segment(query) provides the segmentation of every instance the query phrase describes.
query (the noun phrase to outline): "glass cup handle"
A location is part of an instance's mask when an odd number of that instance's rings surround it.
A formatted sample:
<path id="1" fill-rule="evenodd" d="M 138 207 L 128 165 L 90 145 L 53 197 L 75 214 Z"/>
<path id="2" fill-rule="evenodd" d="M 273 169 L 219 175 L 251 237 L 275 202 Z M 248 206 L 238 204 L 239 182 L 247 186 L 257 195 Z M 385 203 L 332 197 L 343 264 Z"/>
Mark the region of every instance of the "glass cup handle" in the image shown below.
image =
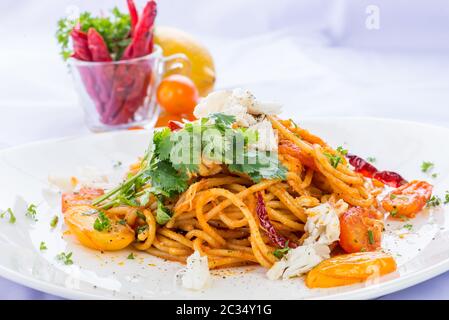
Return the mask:
<path id="1" fill-rule="evenodd" d="M 184 53 L 178 53 L 162 58 L 163 64 L 163 70 L 162 74 L 164 75 L 179 74 L 184 75 L 190 78 L 191 72 L 191 63 L 189 59 Z"/>

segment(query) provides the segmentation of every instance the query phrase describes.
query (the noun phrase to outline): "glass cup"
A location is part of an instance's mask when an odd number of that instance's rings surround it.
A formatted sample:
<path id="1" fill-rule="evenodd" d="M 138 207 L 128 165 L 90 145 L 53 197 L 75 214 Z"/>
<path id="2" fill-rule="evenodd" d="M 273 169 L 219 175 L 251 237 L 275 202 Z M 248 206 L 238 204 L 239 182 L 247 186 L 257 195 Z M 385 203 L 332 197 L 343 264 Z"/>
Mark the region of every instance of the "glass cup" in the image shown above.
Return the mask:
<path id="1" fill-rule="evenodd" d="M 186 74 L 190 73 L 190 64 L 188 58 L 183 54 L 175 54 L 167 57 L 163 56 L 162 49 L 158 46 L 154 46 L 154 50 L 151 54 L 134 59 L 106 62 L 93 62 L 83 61 L 71 58 L 69 64 L 79 98 L 79 102 L 85 111 L 85 118 L 88 128 L 95 132 L 99 132 L 145 126 L 153 126 L 157 120 L 160 110 L 156 102 L 155 94 L 160 81 L 164 74 L 178 70 Z"/>

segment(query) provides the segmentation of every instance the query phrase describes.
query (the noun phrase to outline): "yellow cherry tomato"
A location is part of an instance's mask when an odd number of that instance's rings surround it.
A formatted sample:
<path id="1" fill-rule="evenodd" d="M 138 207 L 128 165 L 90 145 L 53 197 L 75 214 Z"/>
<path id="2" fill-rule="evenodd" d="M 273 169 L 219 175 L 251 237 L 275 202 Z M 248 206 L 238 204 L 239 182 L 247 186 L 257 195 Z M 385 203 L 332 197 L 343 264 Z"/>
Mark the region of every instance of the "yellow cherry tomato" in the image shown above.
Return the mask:
<path id="1" fill-rule="evenodd" d="M 158 104 L 167 112 L 175 115 L 188 114 L 192 113 L 198 101 L 199 97 L 198 91 L 193 81 L 185 76 L 176 74 L 167 77 L 162 80 L 158 88 L 156 96 Z"/>

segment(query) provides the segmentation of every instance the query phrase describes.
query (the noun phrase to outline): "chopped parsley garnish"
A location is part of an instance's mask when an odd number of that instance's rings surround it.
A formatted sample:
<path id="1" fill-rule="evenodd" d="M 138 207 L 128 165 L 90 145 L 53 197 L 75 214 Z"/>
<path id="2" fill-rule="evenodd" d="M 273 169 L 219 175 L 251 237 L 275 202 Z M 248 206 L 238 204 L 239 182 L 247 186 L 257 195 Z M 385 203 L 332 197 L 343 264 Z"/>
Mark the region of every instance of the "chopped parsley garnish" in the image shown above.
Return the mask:
<path id="1" fill-rule="evenodd" d="M 438 196 L 434 195 L 427 201 L 427 206 L 428 208 L 433 207 L 437 207 L 441 205 L 442 201 Z"/>
<path id="2" fill-rule="evenodd" d="M 50 226 L 53 228 L 55 228 L 57 226 L 59 219 L 59 217 L 55 215 L 51 220 L 50 222 Z"/>
<path id="3" fill-rule="evenodd" d="M 434 168 L 434 163 L 425 161 L 421 164 L 421 171 L 425 173 L 429 172 L 430 170 Z"/>
<path id="4" fill-rule="evenodd" d="M 138 226 L 136 232 L 137 230 L 137 234 L 140 234 L 147 231 L 145 230 L 148 230 L 148 225 L 141 225 L 143 226 Z"/>
<path id="5" fill-rule="evenodd" d="M 16 218 L 11 208 L 8 208 L 8 209 L 0 213 L 0 218 L 2 218 L 3 219 L 7 213 L 9 216 L 9 223 L 14 224 L 16 222 Z"/>
<path id="6" fill-rule="evenodd" d="M 60 252 L 56 257 L 57 260 L 60 261 L 66 265 L 72 265 L 73 263 L 72 256 L 72 252 L 67 253 L 63 252 Z"/>
<path id="7" fill-rule="evenodd" d="M 342 160 L 341 156 L 337 155 L 333 155 L 329 153 L 324 153 L 324 155 L 328 158 L 330 163 L 333 168 L 337 168 L 340 163 Z"/>
<path id="8" fill-rule="evenodd" d="M 348 154 L 348 150 L 344 149 L 342 146 L 338 146 L 340 147 L 337 147 L 336 151 L 341 154 L 345 156 Z"/>
<path id="9" fill-rule="evenodd" d="M 146 216 L 142 213 L 139 211 L 136 212 L 137 217 L 138 217 L 144 221 L 146 221 Z"/>
<path id="10" fill-rule="evenodd" d="M 280 259 L 292 249 L 288 246 L 289 241 L 287 241 L 284 248 L 279 248 L 274 251 L 273 254 L 276 258 Z"/>
<path id="11" fill-rule="evenodd" d="M 100 211 L 98 214 L 98 216 L 95 221 L 94 224 L 94 229 L 98 231 L 102 231 L 107 230 L 110 226 L 111 224 L 109 219 L 104 212 Z"/>
<path id="12" fill-rule="evenodd" d="M 368 230 L 368 236 L 369 244 L 373 245 L 375 243 L 374 238 L 374 236 L 372 230 Z"/>
<path id="13" fill-rule="evenodd" d="M 40 242 L 40 246 L 39 247 L 40 251 L 43 251 L 48 249 L 45 243 L 46 242 L 41 241 L 43 242 Z"/>
<path id="14" fill-rule="evenodd" d="M 35 221 L 37 221 L 36 214 L 37 216 L 37 212 L 36 210 L 37 206 L 34 204 L 30 204 L 27 209 L 26 216 L 29 217 Z"/>
<path id="15" fill-rule="evenodd" d="M 132 260 L 136 259 L 135 258 L 134 253 L 130 253 L 127 257 L 127 259 Z"/>
<path id="16" fill-rule="evenodd" d="M 402 227 L 404 228 L 410 231 L 411 231 L 411 230 L 413 227 L 413 225 L 411 224 L 406 224 Z"/>
<path id="17" fill-rule="evenodd" d="M 369 157 L 368 156 L 367 161 L 371 163 L 374 163 L 378 160 L 374 157 Z"/>
<path id="18" fill-rule="evenodd" d="M 162 202 L 158 201 L 158 203 L 156 213 L 156 222 L 161 225 L 165 225 L 171 218 L 172 217 L 172 213 L 169 209 L 164 206 Z"/>
<path id="19" fill-rule="evenodd" d="M 398 209 L 396 208 L 394 208 L 390 213 L 390 214 L 392 217 L 396 217 L 398 213 Z"/>
<path id="20" fill-rule="evenodd" d="M 445 199 L 444 204 L 449 204 L 449 191 L 446 191 L 445 195 Z"/>

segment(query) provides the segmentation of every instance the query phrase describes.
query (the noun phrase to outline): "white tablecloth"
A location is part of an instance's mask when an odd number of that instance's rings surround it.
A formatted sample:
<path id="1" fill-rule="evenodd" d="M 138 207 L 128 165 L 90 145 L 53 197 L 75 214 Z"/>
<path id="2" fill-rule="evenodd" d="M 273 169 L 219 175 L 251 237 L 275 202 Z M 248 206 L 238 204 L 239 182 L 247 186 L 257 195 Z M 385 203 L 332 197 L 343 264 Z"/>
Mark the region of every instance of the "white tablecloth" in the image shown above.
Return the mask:
<path id="1" fill-rule="evenodd" d="M 292 0 L 265 1 L 259 0 L 193 1 L 165 0 L 160 3 L 158 23 L 177 26 L 196 34 L 210 49 L 215 59 L 218 77 L 217 88 L 241 86 L 250 89 L 260 98 L 283 102 L 285 117 L 334 116 L 371 116 L 421 121 L 449 127 L 449 38 L 449 3 L 438 0 L 427 1 L 425 5 L 416 1 L 375 1 L 380 14 L 379 29 L 366 29 L 367 7 L 373 1 L 319 0 L 296 1 Z M 0 3 L 0 35 L 2 39 L 0 58 L 0 148 L 56 137 L 69 136 L 88 133 L 65 65 L 58 56 L 58 48 L 53 37 L 56 19 L 67 11 L 108 7 L 112 1 L 21 1 L 5 0 Z M 384 297 L 386 299 L 449 299 L 449 273 L 419 285 Z M 0 278 L 0 298 L 19 299 L 50 299 L 54 297 L 29 289 Z"/>

